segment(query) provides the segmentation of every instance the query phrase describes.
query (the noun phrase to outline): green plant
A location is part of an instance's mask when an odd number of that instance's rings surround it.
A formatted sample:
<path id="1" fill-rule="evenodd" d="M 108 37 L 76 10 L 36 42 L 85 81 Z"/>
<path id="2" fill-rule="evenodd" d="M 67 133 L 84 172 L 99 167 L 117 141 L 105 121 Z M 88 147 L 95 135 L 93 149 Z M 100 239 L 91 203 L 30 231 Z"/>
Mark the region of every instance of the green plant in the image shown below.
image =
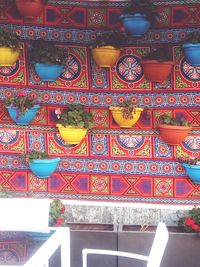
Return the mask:
<path id="1" fill-rule="evenodd" d="M 180 158 L 178 159 L 180 163 L 185 163 L 189 165 L 200 165 L 200 157 L 192 157 L 188 158 Z"/>
<path id="2" fill-rule="evenodd" d="M 131 0 L 125 8 L 124 7 L 123 14 L 132 14 L 139 13 L 145 15 L 146 15 L 147 19 L 153 23 L 157 16 L 157 9 L 155 5 L 151 2 L 147 0 Z"/>
<path id="3" fill-rule="evenodd" d="M 33 150 L 29 152 L 25 155 L 25 161 L 27 162 L 31 162 L 36 159 L 44 159 L 48 158 L 48 154 L 47 151 L 39 151 Z"/>
<path id="4" fill-rule="evenodd" d="M 106 32 L 97 34 L 96 37 L 95 41 L 92 45 L 92 48 L 100 47 L 105 46 L 112 46 L 116 48 L 120 48 L 124 43 L 126 39 L 125 35 L 123 33 L 111 31 L 112 32 Z"/>
<path id="5" fill-rule="evenodd" d="M 16 107 L 19 111 L 19 113 L 23 114 L 29 109 L 35 105 L 35 101 L 33 97 L 26 94 L 27 93 L 23 91 L 19 91 L 18 93 L 13 96 L 10 97 L 5 99 L 4 102 L 4 106 L 6 107 L 10 106 L 12 107 Z"/>
<path id="6" fill-rule="evenodd" d="M 30 60 L 32 64 L 39 63 L 50 64 L 63 65 L 66 63 L 68 56 L 68 49 L 64 47 L 60 47 L 56 46 L 52 43 L 39 39 L 40 40 L 33 41 L 32 46 L 30 53 Z"/>
<path id="7" fill-rule="evenodd" d="M 189 33 L 183 41 L 183 43 L 189 43 L 196 44 L 200 43 L 200 31 L 196 31 Z"/>
<path id="8" fill-rule="evenodd" d="M 131 113 L 135 112 L 135 106 L 134 108 L 133 104 L 131 100 L 126 100 L 120 104 L 120 107 L 122 107 L 122 114 L 123 118 L 128 120 L 129 119 L 133 119 L 133 114 Z"/>
<path id="9" fill-rule="evenodd" d="M 160 47 L 152 51 L 143 57 L 143 60 L 156 60 L 160 62 L 167 61 L 172 61 L 172 56 L 168 48 L 166 47 Z"/>
<path id="10" fill-rule="evenodd" d="M 54 200 L 50 203 L 49 220 L 49 226 L 53 226 L 55 227 L 62 226 L 66 226 L 67 224 L 66 218 L 64 212 L 65 214 L 65 207 L 62 202 L 58 199 L 55 200 Z"/>
<path id="11" fill-rule="evenodd" d="M 92 128 L 93 124 L 92 119 L 92 114 L 89 112 L 84 110 L 84 106 L 80 104 L 72 104 L 67 107 L 67 109 L 62 110 L 59 108 L 55 110 L 56 117 L 58 122 L 59 123 L 65 127 L 68 126 L 72 126 L 78 128 Z"/>
<path id="12" fill-rule="evenodd" d="M 185 117 L 181 115 L 176 117 L 176 118 L 173 117 L 168 114 L 164 114 L 160 116 L 159 119 L 158 118 L 160 124 L 170 125 L 179 126 L 190 126 L 190 122 L 186 119 L 185 118 Z"/>
<path id="13" fill-rule="evenodd" d="M 187 232 L 200 232 L 200 208 L 195 206 L 192 210 L 189 211 L 188 216 L 185 216 L 179 219 L 178 225 L 182 228 Z"/>
<path id="14" fill-rule="evenodd" d="M 14 50 L 21 50 L 20 40 L 18 35 L 13 31 L 9 30 L 11 29 L 0 28 L 0 47 L 6 47 L 10 48 Z"/>

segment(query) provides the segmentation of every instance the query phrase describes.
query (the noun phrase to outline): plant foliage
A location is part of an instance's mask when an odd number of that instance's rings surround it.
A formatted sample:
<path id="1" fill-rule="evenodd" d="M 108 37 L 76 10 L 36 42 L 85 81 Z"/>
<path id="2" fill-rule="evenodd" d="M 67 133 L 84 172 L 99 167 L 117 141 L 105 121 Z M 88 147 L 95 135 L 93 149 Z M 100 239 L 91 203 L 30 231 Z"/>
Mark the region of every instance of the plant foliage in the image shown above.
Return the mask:
<path id="1" fill-rule="evenodd" d="M 6 47 L 10 48 L 14 50 L 21 50 L 20 40 L 18 34 L 17 36 L 16 32 L 9 30 L 11 29 L 0 28 L 0 47 Z"/>
<path id="2" fill-rule="evenodd" d="M 92 46 L 92 48 L 100 47 L 105 46 L 112 46 L 116 48 L 120 48 L 124 43 L 126 39 L 126 35 L 120 32 L 116 32 L 110 31 L 112 32 L 108 32 L 100 33 L 96 35 L 96 39 Z"/>
<path id="3" fill-rule="evenodd" d="M 188 158 L 180 158 L 178 159 L 180 163 L 185 163 L 189 165 L 200 165 L 200 157 L 192 157 Z"/>
<path id="4" fill-rule="evenodd" d="M 47 151 L 39 151 L 33 150 L 31 151 L 25 155 L 25 161 L 27 162 L 31 162 L 36 159 L 46 159 L 48 158 L 48 154 Z"/>
<path id="5" fill-rule="evenodd" d="M 154 22 L 156 18 L 158 15 L 156 10 L 157 10 L 156 6 L 151 2 L 147 0 L 131 0 L 125 8 L 124 7 L 123 14 L 132 14 L 139 13 L 146 16 L 149 21 Z"/>
<path id="6" fill-rule="evenodd" d="M 70 105 L 65 109 L 61 111 L 60 108 L 56 109 L 55 112 L 58 123 L 63 124 L 61 125 L 65 127 L 68 126 L 72 126 L 78 128 L 92 128 L 93 124 L 92 119 L 92 114 L 84 109 L 84 106 L 80 104 L 73 104 L 71 105 Z"/>
<path id="7" fill-rule="evenodd" d="M 162 124 L 170 125 L 179 126 L 190 126 L 190 122 L 187 120 L 186 120 L 184 116 L 178 116 L 175 118 L 171 116 L 168 114 L 164 114 L 160 116 L 159 119 L 159 123 Z"/>
<path id="8" fill-rule="evenodd" d="M 52 64 L 59 65 L 64 65 L 66 62 L 69 54 L 68 53 L 68 49 L 64 47 L 60 47 L 56 46 L 52 43 L 39 39 L 40 40 L 33 41 L 32 46 L 30 53 L 30 59 L 31 63 L 35 64 L 36 63 Z"/>
<path id="9" fill-rule="evenodd" d="M 134 108 L 133 104 L 131 100 L 124 100 L 126 101 L 122 102 L 120 106 L 124 109 L 122 109 L 122 114 L 123 118 L 127 120 L 132 119 L 133 119 L 133 114 L 135 111 L 135 106 Z"/>
<path id="10" fill-rule="evenodd" d="M 24 114 L 28 109 L 32 108 L 35 104 L 35 99 L 31 96 L 27 95 L 26 92 L 20 91 L 18 93 L 13 96 L 10 97 L 5 99 L 4 102 L 4 106 L 6 107 L 10 106 L 12 107 L 16 107 L 19 111 L 19 113 Z"/>
<path id="11" fill-rule="evenodd" d="M 160 47 L 152 51 L 145 56 L 144 55 L 143 60 L 158 60 L 159 62 L 168 61 L 172 61 L 172 56 L 168 48 L 166 47 Z"/>
<path id="12" fill-rule="evenodd" d="M 66 226 L 67 224 L 65 213 L 65 207 L 62 202 L 58 199 L 55 199 L 57 200 L 53 200 L 50 204 L 49 219 L 49 226 L 59 227 L 60 226 Z"/>
<path id="13" fill-rule="evenodd" d="M 183 43 L 189 43 L 196 44 L 200 43 L 200 31 L 196 31 L 189 33 L 183 41 Z"/>
<path id="14" fill-rule="evenodd" d="M 180 227 L 183 227 L 186 232 L 200 232 L 200 208 L 198 207 L 194 207 L 191 211 L 190 209 L 188 216 L 187 216 L 180 218 L 178 223 Z"/>

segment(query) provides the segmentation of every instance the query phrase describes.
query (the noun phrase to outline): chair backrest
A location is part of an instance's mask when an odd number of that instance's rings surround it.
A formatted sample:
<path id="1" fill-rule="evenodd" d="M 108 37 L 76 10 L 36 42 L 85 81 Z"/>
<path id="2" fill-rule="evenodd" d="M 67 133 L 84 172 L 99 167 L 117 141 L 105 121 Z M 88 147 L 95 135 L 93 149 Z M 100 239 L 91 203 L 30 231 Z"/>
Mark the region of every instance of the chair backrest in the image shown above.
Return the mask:
<path id="1" fill-rule="evenodd" d="M 156 233 L 154 239 L 149 256 L 147 267 L 159 267 L 165 250 L 168 240 L 169 236 L 167 228 L 165 224 L 161 222 L 160 222 L 157 227 Z"/>

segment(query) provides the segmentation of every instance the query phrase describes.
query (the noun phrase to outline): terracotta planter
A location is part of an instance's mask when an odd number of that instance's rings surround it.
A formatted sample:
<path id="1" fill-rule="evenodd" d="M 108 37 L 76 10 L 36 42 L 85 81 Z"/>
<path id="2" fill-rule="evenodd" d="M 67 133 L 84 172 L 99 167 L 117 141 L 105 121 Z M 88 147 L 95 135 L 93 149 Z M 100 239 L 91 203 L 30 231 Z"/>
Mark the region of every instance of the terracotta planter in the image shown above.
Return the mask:
<path id="1" fill-rule="evenodd" d="M 143 108 L 135 108 L 135 111 L 133 112 L 132 113 L 133 118 L 131 119 L 129 119 L 123 118 L 123 112 L 122 114 L 123 107 L 110 107 L 109 110 L 110 108 L 114 121 L 122 128 L 130 128 L 136 124 L 140 117 L 141 113 L 143 110 Z"/>
<path id="2" fill-rule="evenodd" d="M 173 145 L 177 145 L 183 142 L 188 135 L 190 130 L 192 130 L 192 127 L 182 126 L 176 126 L 163 124 L 159 124 L 158 126 L 161 138 L 168 144 Z"/>
<path id="3" fill-rule="evenodd" d="M 20 53 L 20 51 L 18 50 L 14 50 L 8 47 L 0 47 L 0 66 L 7 66 L 9 67 L 15 64 L 19 57 Z"/>
<path id="4" fill-rule="evenodd" d="M 58 127 L 59 132 L 63 140 L 69 144 L 79 144 L 84 137 L 86 136 L 88 129 L 84 128 L 74 128 L 73 126 L 65 127 L 60 124 L 57 124 L 56 127 Z"/>
<path id="5" fill-rule="evenodd" d="M 113 47 L 114 46 L 101 46 L 103 47 L 99 47 L 92 49 L 92 55 L 96 64 L 100 66 L 100 67 L 104 67 L 107 68 L 111 67 L 116 63 L 120 56 L 121 50 Z"/>
<path id="6" fill-rule="evenodd" d="M 31 19 L 40 15 L 42 11 L 44 6 L 41 2 L 41 0 L 31 0 L 27 1 L 23 0 L 15 0 L 16 5 L 18 10 L 22 17 L 26 18 Z"/>
<path id="7" fill-rule="evenodd" d="M 142 63 L 143 71 L 144 75 L 149 81 L 154 82 L 161 82 L 165 81 L 171 72 L 173 67 L 174 63 L 175 62 L 171 61 L 160 62 L 156 60 L 143 60 Z"/>

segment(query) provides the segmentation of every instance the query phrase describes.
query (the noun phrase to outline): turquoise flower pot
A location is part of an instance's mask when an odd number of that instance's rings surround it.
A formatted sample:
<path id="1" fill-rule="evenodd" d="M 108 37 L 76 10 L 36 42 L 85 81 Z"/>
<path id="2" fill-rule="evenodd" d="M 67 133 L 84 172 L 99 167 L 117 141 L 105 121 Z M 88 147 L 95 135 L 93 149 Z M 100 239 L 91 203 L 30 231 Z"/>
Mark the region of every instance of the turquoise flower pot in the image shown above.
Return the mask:
<path id="1" fill-rule="evenodd" d="M 189 64 L 193 66 L 200 66 L 200 43 L 195 44 L 189 43 L 185 43 L 187 44 L 183 44 L 183 46 L 182 46 L 184 54 L 186 61 L 188 61 Z"/>
<path id="2" fill-rule="evenodd" d="M 136 14 L 128 14 L 122 15 L 121 14 L 120 19 L 127 33 L 128 34 L 135 37 L 140 37 L 144 35 L 149 29 L 150 25 L 150 23 L 146 17 L 147 16 L 139 13 L 134 13 Z"/>
<path id="3" fill-rule="evenodd" d="M 53 158 L 51 159 L 36 159 L 31 162 L 29 162 L 29 165 L 32 172 L 39 178 L 47 178 L 55 171 L 60 160 L 60 158 Z"/>
<path id="4" fill-rule="evenodd" d="M 12 107 L 10 106 L 6 107 L 10 116 L 15 123 L 19 125 L 27 125 L 33 120 L 36 115 L 38 110 L 40 107 L 40 105 L 34 105 L 33 107 L 29 109 L 24 113 L 19 113 L 19 109 L 16 107 Z"/>
<path id="5" fill-rule="evenodd" d="M 184 166 L 184 167 L 186 171 L 186 172 L 191 179 L 192 179 L 194 183 L 199 184 L 200 184 L 200 165 L 191 165 L 184 163 L 181 164 Z"/>
<path id="6" fill-rule="evenodd" d="M 61 74 L 63 70 L 64 66 L 65 65 L 55 65 L 39 63 L 35 63 L 37 64 L 34 64 L 35 68 L 35 70 L 38 75 L 41 79 L 43 81 L 50 82 L 54 82 Z"/>

